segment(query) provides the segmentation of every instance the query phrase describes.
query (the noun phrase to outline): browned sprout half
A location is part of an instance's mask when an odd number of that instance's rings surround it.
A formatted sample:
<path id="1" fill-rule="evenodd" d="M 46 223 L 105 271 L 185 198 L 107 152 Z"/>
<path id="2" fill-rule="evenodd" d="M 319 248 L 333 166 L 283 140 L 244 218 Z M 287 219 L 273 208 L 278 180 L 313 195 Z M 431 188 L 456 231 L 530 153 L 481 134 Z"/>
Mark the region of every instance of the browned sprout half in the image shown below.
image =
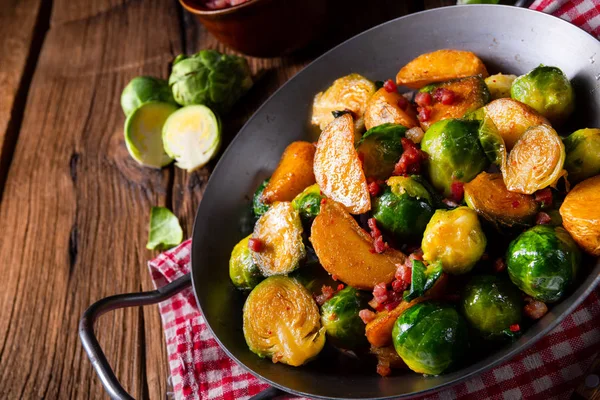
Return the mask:
<path id="1" fill-rule="evenodd" d="M 517 142 L 508 156 L 507 162 L 503 169 L 503 175 L 506 186 L 509 191 L 525 194 L 532 194 L 536 191 L 556 184 L 559 178 L 564 175 L 565 148 L 561 139 L 553 128 L 547 125 L 540 125 L 528 129 Z"/>
<path id="2" fill-rule="evenodd" d="M 316 357 L 323 347 L 325 342 L 325 330 L 321 325 L 321 319 L 318 307 L 309 292 L 297 280 L 283 276 L 273 276 L 263 281 L 254 288 L 246 300 L 243 310 L 243 330 L 245 339 L 250 350 L 261 357 L 270 357 L 274 363 L 280 362 L 293 366 L 299 366 Z"/>

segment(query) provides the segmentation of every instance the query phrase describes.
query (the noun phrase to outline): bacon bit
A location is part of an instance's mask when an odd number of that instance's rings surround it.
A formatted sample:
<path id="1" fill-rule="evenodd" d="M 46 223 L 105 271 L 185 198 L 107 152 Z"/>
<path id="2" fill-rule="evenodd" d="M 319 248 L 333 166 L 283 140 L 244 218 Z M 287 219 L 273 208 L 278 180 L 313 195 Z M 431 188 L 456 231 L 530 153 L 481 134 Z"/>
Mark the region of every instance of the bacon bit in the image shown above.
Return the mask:
<path id="1" fill-rule="evenodd" d="M 343 284 L 339 284 L 337 287 L 337 292 L 338 292 L 344 289 L 345 285 Z"/>
<path id="2" fill-rule="evenodd" d="M 385 282 L 380 282 L 374 286 L 373 293 L 374 299 L 377 303 L 381 304 L 387 301 L 388 299 L 388 291 Z"/>
<path id="3" fill-rule="evenodd" d="M 396 308 L 401 302 L 402 301 L 393 301 L 395 302 L 388 303 L 384 305 L 384 309 L 387 311 L 390 311 Z"/>
<path id="4" fill-rule="evenodd" d="M 400 159 L 396 164 L 394 170 L 393 175 L 406 176 L 410 174 L 419 174 L 421 171 L 421 165 L 426 160 L 427 154 L 416 147 L 416 146 L 410 139 L 402 138 L 403 153 Z"/>
<path id="5" fill-rule="evenodd" d="M 374 299 L 373 299 L 368 302 L 368 304 L 369 306 L 378 311 L 382 311 L 383 310 L 383 306 Z"/>
<path id="6" fill-rule="evenodd" d="M 256 252 L 260 252 L 263 250 L 264 246 L 263 242 L 259 239 L 255 238 L 250 238 L 248 242 L 248 246 L 251 251 Z"/>
<path id="7" fill-rule="evenodd" d="M 520 206 L 520 202 L 518 200 L 514 200 L 512 203 L 512 207 L 514 208 L 518 208 Z"/>
<path id="8" fill-rule="evenodd" d="M 499 273 L 505 270 L 506 270 L 506 264 L 502 258 L 499 258 L 495 260 L 493 268 L 496 273 Z"/>
<path id="9" fill-rule="evenodd" d="M 406 264 L 397 264 L 397 269 L 395 274 L 395 278 L 399 281 L 409 284 L 411 283 L 412 268 L 405 263 Z"/>
<path id="10" fill-rule="evenodd" d="M 394 280 L 392 283 L 392 290 L 397 293 L 404 292 L 408 287 L 407 283 L 402 280 Z"/>
<path id="11" fill-rule="evenodd" d="M 402 110 L 406 110 L 409 104 L 407 99 L 403 96 L 400 96 L 397 102 L 398 107 Z"/>
<path id="12" fill-rule="evenodd" d="M 524 314 L 531 319 L 536 320 L 542 318 L 548 311 L 547 305 L 543 302 L 529 298 L 525 298 L 527 303 L 524 308 Z"/>
<path id="13" fill-rule="evenodd" d="M 340 278 L 336 275 L 334 274 L 333 273 L 332 278 L 334 281 L 338 281 L 339 279 Z"/>
<path id="14" fill-rule="evenodd" d="M 377 372 L 380 376 L 385 377 L 389 376 L 391 373 L 391 368 L 387 365 L 382 364 L 378 364 L 377 367 Z"/>
<path id="15" fill-rule="evenodd" d="M 370 195 L 375 197 L 376 196 L 380 193 L 381 189 L 378 183 L 374 181 L 374 182 L 369 183 L 368 188 Z"/>
<path id="16" fill-rule="evenodd" d="M 389 79 L 384 82 L 383 87 L 386 91 L 390 93 L 398 91 L 397 90 L 397 86 L 395 82 L 394 82 L 390 79 Z"/>
<path id="17" fill-rule="evenodd" d="M 376 253 L 380 254 L 386 251 L 389 247 L 388 243 L 384 242 L 382 236 L 378 236 L 373 242 L 375 254 Z"/>
<path id="18" fill-rule="evenodd" d="M 455 202 L 449 199 L 443 199 L 442 202 L 447 206 L 453 208 L 458 207 L 458 204 Z"/>
<path id="19" fill-rule="evenodd" d="M 326 204 L 327 200 L 326 198 L 322 198 L 320 202 L 321 206 L 322 205 Z"/>
<path id="20" fill-rule="evenodd" d="M 373 311 L 366 309 L 362 309 L 364 310 L 360 310 L 358 315 L 365 324 L 367 324 L 373 320 L 375 319 L 376 315 Z"/>
<path id="21" fill-rule="evenodd" d="M 424 92 L 420 92 L 416 94 L 415 99 L 416 104 L 421 107 L 430 106 L 432 103 L 433 98 L 432 98 L 431 94 Z"/>
<path id="22" fill-rule="evenodd" d="M 409 259 L 423 261 L 423 253 L 424 255 L 422 248 L 418 248 L 412 252 L 409 256 Z"/>
<path id="23" fill-rule="evenodd" d="M 456 93 L 449 89 L 445 88 L 439 88 L 435 90 L 433 94 L 433 98 L 438 101 L 445 105 L 450 105 L 454 103 L 456 99 Z"/>
<path id="24" fill-rule="evenodd" d="M 322 305 L 328 300 L 332 298 L 335 293 L 333 289 L 329 286 L 325 285 L 323 285 L 321 290 L 323 294 L 316 296 L 315 300 L 316 300 L 317 304 Z"/>
<path id="25" fill-rule="evenodd" d="M 381 232 L 377 226 L 377 222 L 375 218 L 370 218 L 367 220 L 367 224 L 371 231 L 370 233 L 372 238 L 377 238 L 375 237 L 381 236 Z"/>
<path id="26" fill-rule="evenodd" d="M 544 208 L 552 205 L 553 197 L 553 196 L 552 192 L 550 188 L 546 188 L 535 192 L 535 197 L 534 197 L 537 202 L 541 203 L 541 207 Z"/>
<path id="27" fill-rule="evenodd" d="M 511 332 L 517 332 L 521 330 L 520 326 L 518 325 L 520 324 L 514 324 L 509 327 L 509 328 Z"/>
<path id="28" fill-rule="evenodd" d="M 464 195 L 464 183 L 459 181 L 453 181 L 451 185 L 451 198 L 454 202 L 458 203 L 462 202 Z"/>
<path id="29" fill-rule="evenodd" d="M 551 218 L 547 213 L 543 212 L 539 212 L 536 217 L 536 224 L 539 225 L 543 225 L 548 224 L 550 223 L 552 219 Z"/>
<path id="30" fill-rule="evenodd" d="M 420 109 L 419 107 L 418 118 L 419 120 L 423 122 L 427 121 L 430 119 L 432 111 L 431 112 L 431 108 L 427 107 L 421 107 Z"/>

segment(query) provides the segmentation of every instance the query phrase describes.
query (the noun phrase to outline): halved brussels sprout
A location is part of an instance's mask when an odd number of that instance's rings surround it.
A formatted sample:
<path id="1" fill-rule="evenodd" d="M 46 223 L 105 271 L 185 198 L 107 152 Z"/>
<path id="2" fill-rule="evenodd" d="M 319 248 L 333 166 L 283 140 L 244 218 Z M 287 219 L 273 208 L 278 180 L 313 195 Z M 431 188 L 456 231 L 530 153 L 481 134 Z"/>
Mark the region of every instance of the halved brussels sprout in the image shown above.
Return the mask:
<path id="1" fill-rule="evenodd" d="M 524 232 L 511 242 L 507 250 L 506 261 L 508 273 L 512 282 L 524 292 L 534 298 L 544 302 L 555 302 L 561 299 L 574 282 L 579 267 L 581 256 L 579 249 L 567 231 L 561 227 L 553 227 L 545 225 L 538 225 Z"/>
<path id="2" fill-rule="evenodd" d="M 454 181 L 468 182 L 476 176 L 487 167 L 488 161 L 480 143 L 478 136 L 479 121 L 474 121 L 451 119 L 446 119 L 433 124 L 426 132 L 421 143 L 421 149 L 429 155 L 428 164 L 428 173 L 433 186 L 438 190 L 442 191 L 448 198 L 451 194 L 451 186 Z"/>
<path id="3" fill-rule="evenodd" d="M 461 359 L 467 349 L 468 337 L 467 326 L 463 318 L 453 307 L 429 302 L 424 302 L 411 307 L 398 318 L 394 326 L 392 334 L 394 346 L 397 352 L 410 369 L 418 373 L 433 375 L 439 375 Z"/>
<path id="4" fill-rule="evenodd" d="M 540 125 L 529 129 L 523 134 L 509 154 L 506 166 L 503 170 L 504 181 L 508 190 L 524 194 L 531 194 L 539 190 L 556 184 L 559 178 L 564 175 L 563 167 L 565 159 L 565 149 L 562 141 L 554 129 L 547 125 Z"/>
<path id="5" fill-rule="evenodd" d="M 311 220 L 317 216 L 320 210 L 320 206 L 321 200 L 325 197 L 321 195 L 321 193 L 318 184 L 313 184 L 305 189 L 304 191 L 296 196 L 292 202 L 292 206 L 299 212 L 301 217 L 306 220 Z"/>
<path id="6" fill-rule="evenodd" d="M 422 247 L 424 259 L 432 263 L 438 261 L 442 262 L 444 272 L 451 274 L 463 274 L 469 272 L 484 253 L 487 242 L 475 211 L 463 206 L 450 210 L 436 210 L 433 216 L 427 225 L 423 236 Z"/>
<path id="7" fill-rule="evenodd" d="M 510 98 L 510 91 L 512 84 L 517 77 L 516 75 L 506 75 L 499 73 L 485 78 L 485 82 L 489 90 L 491 97 L 493 100 L 501 98 Z"/>
<path id="8" fill-rule="evenodd" d="M 442 263 L 438 261 L 427 266 L 422 262 L 418 260 L 412 260 L 411 283 L 410 289 L 404 293 L 403 299 L 406 301 L 410 301 L 419 297 L 424 296 L 426 292 L 434 286 L 443 273 Z"/>
<path id="9" fill-rule="evenodd" d="M 236 244 L 233 249 L 229 262 L 229 272 L 230 278 L 235 287 L 242 290 L 249 290 L 253 288 L 264 279 L 258 267 L 253 261 L 251 252 L 249 248 L 249 240 L 252 236 L 249 235 Z"/>
<path id="10" fill-rule="evenodd" d="M 315 358 L 322 349 L 325 342 L 325 330 L 321 325 L 320 313 L 317 305 L 310 294 L 299 282 L 294 279 L 283 276 L 274 276 L 266 279 L 255 287 L 246 300 L 243 310 L 243 332 L 249 349 L 260 357 L 270 357 L 274 363 L 280 362 L 293 366 L 299 366 Z"/>
<path id="11" fill-rule="evenodd" d="M 391 177 L 388 181 L 388 187 L 381 196 L 375 199 L 373 203 L 373 216 L 377 221 L 379 227 L 390 233 L 401 243 L 407 241 L 420 241 L 426 226 L 434 212 L 431 197 L 427 190 L 421 184 L 409 177 Z"/>
<path id="12" fill-rule="evenodd" d="M 511 325 L 520 323 L 523 305 L 521 294 L 517 288 L 506 278 L 495 275 L 481 275 L 472 277 L 464 290 L 461 302 L 461 307 L 464 315 L 469 323 L 486 337 L 502 336 L 504 330 L 508 329 Z"/>
<path id="13" fill-rule="evenodd" d="M 595 129 L 588 128 L 581 129 L 573 133 L 563 140 L 565 146 L 566 158 L 564 166 L 568 173 L 568 178 L 571 183 L 577 183 L 593 176 L 600 174 L 600 129 Z"/>
<path id="14" fill-rule="evenodd" d="M 403 152 L 403 148 L 401 140 L 405 135 L 406 131 L 405 127 L 401 125 L 386 123 L 370 129 L 363 135 L 357 146 L 357 151 L 362 157 L 365 176 L 380 179 L 385 179 L 391 175 L 397 162 L 400 158 Z"/>
<path id="15" fill-rule="evenodd" d="M 289 202 L 278 202 L 271 206 L 268 211 L 259 218 L 255 225 L 252 238 L 259 241 L 261 249 L 257 251 L 252 251 L 252 257 L 264 276 L 287 274 L 299 267 L 300 263 L 306 255 L 306 251 L 302 237 L 303 228 L 299 214 Z"/>
<path id="16" fill-rule="evenodd" d="M 498 128 L 488 114 L 485 107 L 465 115 L 466 119 L 479 121 L 480 125 L 478 131 L 479 141 L 489 161 L 501 168 L 505 165 L 507 157 L 507 151 L 505 142 L 503 138 L 500 134 Z"/>
<path id="17" fill-rule="evenodd" d="M 368 307 L 368 297 L 366 293 L 358 291 L 355 288 L 348 286 L 337 293 L 330 299 L 323 304 L 321 308 L 321 322 L 327 333 L 327 340 L 331 343 L 338 347 L 351 350 L 360 347 L 364 347 L 368 343 L 365 336 L 365 324 L 359 316 L 359 311 Z"/>
<path id="18" fill-rule="evenodd" d="M 253 196 L 252 207 L 254 214 L 257 218 L 261 216 L 269 209 L 269 205 L 265 204 L 262 199 L 262 195 L 269 181 L 269 177 L 261 183 L 257 188 Z"/>
<path id="19" fill-rule="evenodd" d="M 560 214 L 563 220 L 563 224 L 566 229 L 583 250 L 594 256 L 600 256 L 600 175 L 588 179 L 578 184 L 569 192 L 560 208 Z"/>
<path id="20" fill-rule="evenodd" d="M 355 128 L 357 133 L 364 131 L 364 122 L 363 117 L 369 98 L 374 94 L 376 89 L 374 83 L 366 78 L 356 73 L 353 73 L 337 79 L 333 83 L 328 89 L 323 92 L 319 92 L 315 97 L 313 102 L 312 119 L 312 124 L 318 125 L 322 131 L 334 118 L 332 112 L 336 111 L 351 110 L 355 117 Z"/>
<path id="21" fill-rule="evenodd" d="M 464 197 L 467 204 L 471 209 L 475 210 L 478 214 L 498 227 L 509 227 L 527 225 L 533 222 L 538 208 L 538 204 L 532 196 L 508 191 L 500 173 L 491 173 L 483 172 L 470 182 L 464 185 Z"/>
<path id="22" fill-rule="evenodd" d="M 369 130 L 377 126 L 388 123 L 401 125 L 410 128 L 418 126 L 417 114 L 412 104 L 396 91 L 388 92 L 385 88 L 381 88 L 368 100 L 364 116 L 365 128 Z"/>
<path id="23" fill-rule="evenodd" d="M 433 94 L 438 90 L 451 90 L 455 96 L 455 100 L 450 104 L 445 104 L 441 101 L 434 100 L 432 105 L 429 108 L 431 112 L 430 117 L 425 121 L 420 121 L 421 126 L 425 131 L 433 124 L 438 121 L 446 119 L 461 118 L 466 114 L 482 107 L 490 101 L 490 95 L 483 79 L 479 76 L 473 76 L 430 85 L 425 87 L 419 91 Z"/>
<path id="24" fill-rule="evenodd" d="M 560 69 L 556 67 L 540 65 L 528 73 L 517 78 L 513 83 L 511 87 L 511 97 L 532 107 L 543 116 L 549 119 L 552 124 L 559 124 L 565 121 L 573 111 L 575 105 L 573 89 L 569 80 L 566 76 Z"/>
<path id="25" fill-rule="evenodd" d="M 132 79 L 123 90 L 121 97 L 121 105 L 125 116 L 129 116 L 133 111 L 143 104 L 152 101 L 164 102 L 176 106 L 178 106 L 174 99 L 167 81 L 165 80 L 148 76 L 139 76 Z"/>
<path id="26" fill-rule="evenodd" d="M 508 98 L 501 98 L 491 102 L 484 107 L 485 115 L 491 119 L 498 130 L 499 135 L 504 139 L 507 150 L 511 150 L 519 139 L 525 132 L 529 128 L 539 125 L 549 125 L 549 121 L 532 108 L 527 105 L 515 100 Z"/>

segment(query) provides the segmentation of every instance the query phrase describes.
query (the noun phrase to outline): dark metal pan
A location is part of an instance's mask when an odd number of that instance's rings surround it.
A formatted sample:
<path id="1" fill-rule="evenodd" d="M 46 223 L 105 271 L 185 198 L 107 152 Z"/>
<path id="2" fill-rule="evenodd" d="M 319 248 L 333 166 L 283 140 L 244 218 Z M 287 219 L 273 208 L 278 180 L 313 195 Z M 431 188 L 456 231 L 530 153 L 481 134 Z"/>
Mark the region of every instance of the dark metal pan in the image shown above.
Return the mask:
<path id="1" fill-rule="evenodd" d="M 306 139 L 310 136 L 308 122 L 313 96 L 336 78 L 351 72 L 357 72 L 373 79 L 392 78 L 401 66 L 420 54 L 442 48 L 468 49 L 478 54 L 492 72 L 522 74 L 541 63 L 559 66 L 571 79 L 577 94 L 577 110 L 573 120 L 573 127 L 600 127 L 600 42 L 576 27 L 555 17 L 515 7 L 482 5 L 439 8 L 396 19 L 360 34 L 323 55 L 288 82 L 263 105 L 244 127 L 223 155 L 212 175 L 196 217 L 193 235 L 191 280 L 198 303 L 213 334 L 226 353 L 257 377 L 287 392 L 319 398 L 407 398 L 435 391 L 480 373 L 511 358 L 532 345 L 552 329 L 584 299 L 600 281 L 600 262 L 596 261 L 586 266 L 580 286 L 514 343 L 465 368 L 442 376 L 425 378 L 421 375 L 408 373 L 382 379 L 364 366 L 330 354 L 322 355 L 319 360 L 298 369 L 258 358 L 247 349 L 242 333 L 242 310 L 244 296 L 234 289 L 229 280 L 227 264 L 231 249 L 243 236 L 244 212 L 257 184 L 273 171 L 285 147 L 294 140 Z M 93 333 L 93 323 L 98 316 L 115 308 L 157 303 L 189 285 L 190 277 L 185 277 L 158 291 L 115 296 L 100 301 L 88 309 L 81 320 L 80 336 L 91 361 L 112 398 L 131 399 L 115 377 Z"/>

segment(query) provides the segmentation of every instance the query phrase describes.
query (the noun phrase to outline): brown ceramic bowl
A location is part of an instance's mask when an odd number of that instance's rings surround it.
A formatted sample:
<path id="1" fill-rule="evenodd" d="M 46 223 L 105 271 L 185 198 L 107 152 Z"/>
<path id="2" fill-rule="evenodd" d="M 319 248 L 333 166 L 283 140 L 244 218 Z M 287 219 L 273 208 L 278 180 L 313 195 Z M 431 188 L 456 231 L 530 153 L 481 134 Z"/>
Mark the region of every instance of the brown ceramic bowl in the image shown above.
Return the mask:
<path id="1" fill-rule="evenodd" d="M 326 0 L 251 0 L 240 5 L 218 10 L 211 10 L 203 7 L 201 0 L 179 0 L 183 7 L 194 15 L 218 40 L 236 50 L 248 55 L 262 57 L 274 57 L 292 52 L 305 46 L 321 32 L 326 18 Z"/>

